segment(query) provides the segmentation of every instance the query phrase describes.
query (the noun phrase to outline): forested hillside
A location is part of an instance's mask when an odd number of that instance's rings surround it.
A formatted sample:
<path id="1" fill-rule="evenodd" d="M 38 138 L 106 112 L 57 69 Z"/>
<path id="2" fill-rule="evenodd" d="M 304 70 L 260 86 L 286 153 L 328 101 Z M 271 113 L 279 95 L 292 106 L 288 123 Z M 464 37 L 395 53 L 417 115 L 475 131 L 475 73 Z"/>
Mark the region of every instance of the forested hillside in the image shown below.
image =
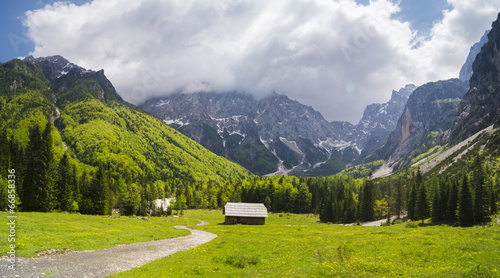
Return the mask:
<path id="1" fill-rule="evenodd" d="M 322 222 L 351 223 L 407 213 L 412 220 L 430 218 L 437 222 L 460 223 L 466 226 L 487 221 L 489 216 L 497 212 L 500 174 L 498 132 L 485 134 L 465 147 L 471 149 L 453 164 L 451 157 L 424 174 L 419 172 L 417 166 L 405 168 L 386 178 L 370 179 L 370 172 L 380 166 L 383 161 L 357 166 L 332 177 L 303 177 L 275 176 L 266 178 L 256 177 L 240 166 L 214 154 L 154 117 L 143 112 L 122 100 L 102 71 L 95 72 L 76 67 L 59 76 L 46 67 L 52 65 L 41 58 L 28 61 L 13 60 L 0 66 L 0 114 L 2 118 L 0 129 L 0 166 L 4 177 L 9 169 L 16 169 L 16 208 L 25 211 L 65 211 L 95 214 L 109 214 L 113 208 L 124 214 L 155 215 L 162 212 L 155 209 L 152 200 L 165 197 L 177 197 L 173 209 L 198 208 L 222 208 L 226 202 L 262 202 L 272 212 L 318 213 Z M 0 188 L 0 208 L 7 208 L 7 186 Z"/>
<path id="2" fill-rule="evenodd" d="M 7 170 L 13 168 L 16 172 L 18 207 L 23 210 L 50 211 L 54 209 L 92 213 L 109 213 L 111 208 L 125 207 L 134 208 L 143 200 L 148 201 L 159 197 L 170 196 L 179 184 L 197 182 L 206 186 L 207 182 L 219 183 L 249 177 L 249 172 L 240 166 L 214 154 L 166 125 L 160 120 L 139 110 L 122 100 L 102 71 L 96 72 L 74 68 L 51 83 L 38 64 L 27 61 L 13 60 L 0 66 L 0 102 L 1 166 L 2 176 L 6 176 Z M 43 69 L 43 60 L 37 60 Z M 0 203 L 1 207 L 5 207 L 5 203 Z"/>

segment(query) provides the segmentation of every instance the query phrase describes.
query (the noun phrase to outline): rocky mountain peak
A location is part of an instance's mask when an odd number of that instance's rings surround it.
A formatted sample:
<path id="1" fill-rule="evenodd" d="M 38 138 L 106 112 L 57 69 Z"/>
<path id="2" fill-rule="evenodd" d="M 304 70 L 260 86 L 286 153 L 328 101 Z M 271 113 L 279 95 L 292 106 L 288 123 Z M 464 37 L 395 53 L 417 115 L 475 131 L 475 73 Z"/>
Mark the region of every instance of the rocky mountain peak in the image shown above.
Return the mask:
<path id="1" fill-rule="evenodd" d="M 408 165 L 412 158 L 418 155 L 426 149 L 416 150 L 420 146 L 425 146 L 428 148 L 435 146 L 439 141 L 441 134 L 451 127 L 461 100 L 467 89 L 464 84 L 458 79 L 451 79 L 437 82 L 430 82 L 419 87 L 412 93 L 407 102 L 394 130 L 390 135 L 382 148 L 376 150 L 371 156 L 368 161 L 372 161 L 381 159 L 388 160 L 388 164 L 396 168 L 400 168 Z"/>
<path id="2" fill-rule="evenodd" d="M 81 67 L 70 62 L 62 56 L 58 55 L 51 56 L 45 57 L 34 58 L 34 57 L 30 55 L 23 60 L 28 61 L 33 63 L 40 67 L 42 71 L 48 80 L 53 83 L 55 80 L 63 75 L 65 75 L 72 71 L 74 75 L 75 74 L 80 74 L 80 75 L 88 71 Z"/>
<path id="3" fill-rule="evenodd" d="M 365 158 L 383 145 L 386 141 L 389 134 L 396 126 L 398 119 L 402 113 L 410 95 L 414 92 L 417 87 L 413 84 L 409 84 L 397 91 L 393 90 L 390 101 L 381 104 L 377 103 L 373 104 L 367 106 L 361 119 L 356 128 L 356 136 L 353 138 L 357 145 L 361 147 L 362 151 L 355 161 L 355 164 L 362 163 Z"/>
<path id="4" fill-rule="evenodd" d="M 59 55 L 35 58 L 31 56 L 25 58 L 24 61 L 32 63 L 39 67 L 46 78 L 50 81 L 52 88 L 56 94 L 56 105 L 61 106 L 71 103 L 89 98 L 94 98 L 102 102 L 115 101 L 122 101 L 122 99 L 117 93 L 114 87 L 110 81 L 105 75 L 103 70 L 96 71 L 88 70 L 71 62 Z M 82 91 L 82 84 L 87 89 Z"/>
<path id="5" fill-rule="evenodd" d="M 459 74 L 459 79 L 463 82 L 469 85 L 469 81 L 472 76 L 473 72 L 473 64 L 475 60 L 477 55 L 480 53 L 482 46 L 486 44 L 488 41 L 488 34 L 491 30 L 487 30 L 481 38 L 479 42 L 475 43 L 471 48 L 466 60 L 466 61 L 462 67 Z"/>
<path id="6" fill-rule="evenodd" d="M 444 138 L 445 142 L 464 139 L 485 128 L 491 125 L 499 126 L 500 122 L 500 26 L 500 13 L 497 20 L 493 22 L 491 31 L 488 34 L 488 42 L 481 48 L 481 52 L 477 55 L 472 67 L 473 73 L 470 79 L 470 87 L 468 91 L 465 95 L 461 104 L 452 129 L 448 135 Z"/>

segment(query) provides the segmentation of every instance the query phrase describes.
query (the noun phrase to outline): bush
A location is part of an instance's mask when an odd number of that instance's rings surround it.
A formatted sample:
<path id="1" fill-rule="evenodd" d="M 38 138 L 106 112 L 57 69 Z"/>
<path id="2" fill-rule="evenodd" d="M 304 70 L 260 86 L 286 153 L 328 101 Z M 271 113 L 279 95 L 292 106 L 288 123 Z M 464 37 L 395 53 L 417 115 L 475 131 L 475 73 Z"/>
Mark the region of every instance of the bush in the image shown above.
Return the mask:
<path id="1" fill-rule="evenodd" d="M 401 224 L 403 223 L 401 219 L 395 219 L 392 223 L 392 225 Z"/>
<path id="2" fill-rule="evenodd" d="M 390 226 L 391 224 L 392 223 L 385 222 L 381 223 L 380 227 L 381 226 Z"/>
<path id="3" fill-rule="evenodd" d="M 415 222 L 411 221 L 413 222 L 409 222 L 404 226 L 407 228 L 418 228 L 419 224 L 418 222 Z"/>

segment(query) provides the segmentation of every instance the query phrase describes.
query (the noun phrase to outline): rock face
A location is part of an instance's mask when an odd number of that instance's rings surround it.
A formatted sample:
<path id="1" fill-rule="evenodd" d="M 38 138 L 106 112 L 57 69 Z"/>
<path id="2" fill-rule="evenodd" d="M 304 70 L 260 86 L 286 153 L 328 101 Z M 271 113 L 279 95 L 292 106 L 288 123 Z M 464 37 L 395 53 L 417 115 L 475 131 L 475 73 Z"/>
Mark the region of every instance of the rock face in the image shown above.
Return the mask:
<path id="1" fill-rule="evenodd" d="M 377 149 L 383 146 L 392 130 L 396 127 L 398 120 L 404 109 L 409 97 L 415 90 L 416 86 L 411 83 L 398 91 L 393 91 L 389 102 L 382 104 L 373 104 L 366 107 L 362 118 L 358 124 L 355 139 L 356 144 L 363 147 L 361 154 L 355 159 L 355 164 L 360 164 L 367 156 L 372 154 Z"/>
<path id="2" fill-rule="evenodd" d="M 441 135 L 452 126 L 461 100 L 467 89 L 464 84 L 458 79 L 451 79 L 449 80 L 428 83 L 417 88 L 410 97 L 394 131 L 390 134 L 388 139 L 383 147 L 375 151 L 372 155 L 367 158 L 367 161 L 372 161 L 380 159 L 388 160 L 389 166 L 393 166 L 397 169 L 408 165 L 412 158 L 439 144 Z"/>
<path id="3" fill-rule="evenodd" d="M 82 99 L 89 97 L 93 97 L 103 102 L 106 102 L 112 100 L 123 100 L 116 92 L 115 88 L 105 75 L 104 70 L 96 71 L 88 70 L 70 62 L 61 56 L 57 55 L 45 57 L 35 58 L 32 56 L 25 58 L 24 61 L 31 62 L 38 66 L 42 71 L 45 76 L 52 84 L 54 91 L 57 96 L 57 105 L 62 108 L 66 102 L 74 102 L 75 100 Z M 78 83 L 81 84 L 89 80 L 93 80 L 97 82 L 99 86 L 93 86 L 83 94 L 80 93 L 74 94 L 70 91 L 66 91 L 64 90 Z"/>
<path id="4" fill-rule="evenodd" d="M 70 62 L 58 54 L 53 56 L 34 58 L 33 56 L 29 56 L 24 59 L 24 61 L 34 62 L 37 66 L 41 68 L 45 76 L 50 82 L 54 82 L 58 78 L 70 72 L 71 70 L 76 69 L 81 72 L 87 71 L 83 68 Z"/>
<path id="5" fill-rule="evenodd" d="M 394 128 L 410 94 L 415 89 L 415 85 L 409 85 L 397 92 L 393 92 L 391 100 L 383 104 L 373 104 L 368 106 L 360 122 L 356 126 L 347 122 L 327 122 L 320 113 L 285 96 L 274 93 L 260 100 L 255 100 L 252 96 L 237 92 L 217 94 L 213 93 L 177 94 L 165 98 L 148 100 L 140 108 L 162 119 L 167 123 L 214 152 L 237 162 L 256 174 L 327 175 L 336 173 L 355 163 L 362 162 L 365 156 L 375 149 L 383 145 L 390 131 Z M 369 147 L 367 152 L 362 151 L 365 146 Z"/>
<path id="6" fill-rule="evenodd" d="M 488 34 L 491 30 L 487 30 L 481 38 L 479 42 L 475 43 L 471 48 L 465 63 L 464 64 L 461 69 L 459 75 L 459 79 L 466 84 L 467 88 L 469 86 L 469 82 L 471 77 L 472 77 L 473 71 L 473 64 L 478 54 L 480 53 L 482 46 L 488 42 Z"/>
<path id="7" fill-rule="evenodd" d="M 470 89 L 465 95 L 459 109 L 457 117 L 449 134 L 444 138 L 445 142 L 462 140 L 483 129 L 491 125 L 499 126 L 500 122 L 500 57 L 499 53 L 500 47 L 500 13 L 498 17 L 492 25 L 492 29 L 488 35 L 488 42 L 483 46 L 481 51 L 477 56 L 473 66 L 473 74 L 470 80 Z"/>
<path id="8" fill-rule="evenodd" d="M 320 113 L 309 107 L 292 100 L 285 96 L 274 93 L 259 101 L 255 100 L 252 96 L 237 92 L 220 94 L 212 93 L 177 94 L 166 98 L 149 100 L 140 108 L 160 118 L 186 135 L 197 141 L 217 154 L 225 156 L 242 165 L 253 172 L 261 175 L 276 172 L 286 174 L 294 171 L 301 172 L 329 159 L 331 150 L 336 147 L 350 148 L 349 143 L 342 140 L 335 128 L 351 130 L 353 125 L 339 123 L 333 124 L 326 121 Z"/>

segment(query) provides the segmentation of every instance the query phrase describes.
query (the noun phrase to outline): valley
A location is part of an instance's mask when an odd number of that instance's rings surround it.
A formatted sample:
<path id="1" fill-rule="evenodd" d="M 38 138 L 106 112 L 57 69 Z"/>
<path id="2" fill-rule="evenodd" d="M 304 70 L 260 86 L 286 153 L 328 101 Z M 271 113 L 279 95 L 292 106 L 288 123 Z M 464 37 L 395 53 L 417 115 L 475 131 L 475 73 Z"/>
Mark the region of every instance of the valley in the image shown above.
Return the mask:
<path id="1" fill-rule="evenodd" d="M 60 55 L 14 59 L 0 64 L 0 218 L 9 220 L 8 225 L 0 225 L 0 262 L 10 266 L 0 268 L 0 277 L 52 275 L 56 277 L 77 276 L 87 268 L 71 269 L 75 261 L 84 260 L 95 266 L 88 270 L 96 277 L 259 277 L 500 277 L 500 17 L 499 13 L 490 30 L 472 47 L 458 77 L 406 85 L 392 92 L 388 102 L 367 105 L 358 123 L 326 120 L 320 112 L 280 92 L 270 91 L 258 98 L 254 92 L 236 89 L 212 90 L 208 84 L 156 94 L 151 90 L 171 84 L 158 79 L 151 85 L 151 72 L 143 78 L 143 91 L 154 96 L 137 105 L 124 101 L 127 92 L 117 90 L 103 69 L 95 71 L 73 63 Z M 228 203 L 258 203 L 270 213 L 265 225 L 226 225 L 221 210 Z M 19 261 L 18 273 L 13 272 L 9 259 L 14 255 Z M 147 258 L 133 262 L 132 251 Z M 362 226 L 361 223 L 377 223 L 381 226 Z"/>
<path id="2" fill-rule="evenodd" d="M 139 231 L 136 236 L 150 234 L 133 242 L 149 241 L 145 252 L 159 255 L 162 241 L 155 240 L 156 236 L 186 238 L 186 233 L 175 235 L 172 226 L 182 224 L 206 232 L 217 234 L 216 238 L 205 244 L 109 277 L 217 277 L 228 276 L 251 277 L 260 276 L 264 277 L 287 276 L 299 277 L 324 276 L 402 277 L 437 276 L 460 277 L 467 276 L 499 277 L 499 266 L 498 262 L 500 245 L 498 237 L 500 227 L 495 220 L 485 227 L 467 228 L 455 228 L 445 225 L 434 225 L 426 221 L 424 226 L 394 222 L 392 226 L 375 227 L 338 225 L 319 222 L 317 216 L 306 214 L 275 213 L 270 215 L 266 225 L 220 225 L 224 220 L 221 210 L 190 210 L 182 217 L 152 217 L 146 221 L 132 217 L 114 218 L 79 215 L 20 213 L 19 217 L 25 218 L 19 239 L 26 243 L 18 250 L 26 257 L 36 256 L 35 250 L 49 248 L 56 250 L 67 248 L 66 255 L 59 255 L 53 260 L 70 259 L 80 254 L 71 251 L 94 249 L 88 243 L 89 234 L 96 232 L 95 228 L 104 225 L 109 227 L 109 232 L 99 231 L 110 235 L 113 239 L 92 243 L 100 249 L 112 242 L 117 246 L 128 247 L 131 242 L 124 238 L 123 234 L 112 230 L 133 229 Z M 46 268 L 40 263 L 51 261 L 52 254 L 32 259 L 23 259 L 22 264 L 39 263 L 40 272 L 56 277 L 69 275 L 64 268 Z M 79 229 L 71 239 L 67 240 L 68 230 L 60 229 L 62 225 Z M 97 266 L 105 266 L 102 271 L 117 261 L 103 257 Z M 46 223 L 57 228 L 41 230 L 35 225 Z M 195 226 L 197 221 L 191 219 L 203 219 L 209 222 L 208 226 Z M 131 261 L 137 267 L 146 257 L 142 257 Z M 52 246 L 45 244 L 44 237 L 51 237 Z M 35 242 L 27 239 L 34 238 L 33 232 L 40 240 Z M 102 250 L 111 255 L 113 248 Z M 104 239 L 104 236 L 93 236 L 95 240 Z M 127 264 L 121 265 L 114 270 L 126 268 Z M 81 242 L 78 248 L 73 242 Z M 82 253 L 91 255 L 98 252 Z M 169 246 L 176 244 L 172 240 Z"/>

